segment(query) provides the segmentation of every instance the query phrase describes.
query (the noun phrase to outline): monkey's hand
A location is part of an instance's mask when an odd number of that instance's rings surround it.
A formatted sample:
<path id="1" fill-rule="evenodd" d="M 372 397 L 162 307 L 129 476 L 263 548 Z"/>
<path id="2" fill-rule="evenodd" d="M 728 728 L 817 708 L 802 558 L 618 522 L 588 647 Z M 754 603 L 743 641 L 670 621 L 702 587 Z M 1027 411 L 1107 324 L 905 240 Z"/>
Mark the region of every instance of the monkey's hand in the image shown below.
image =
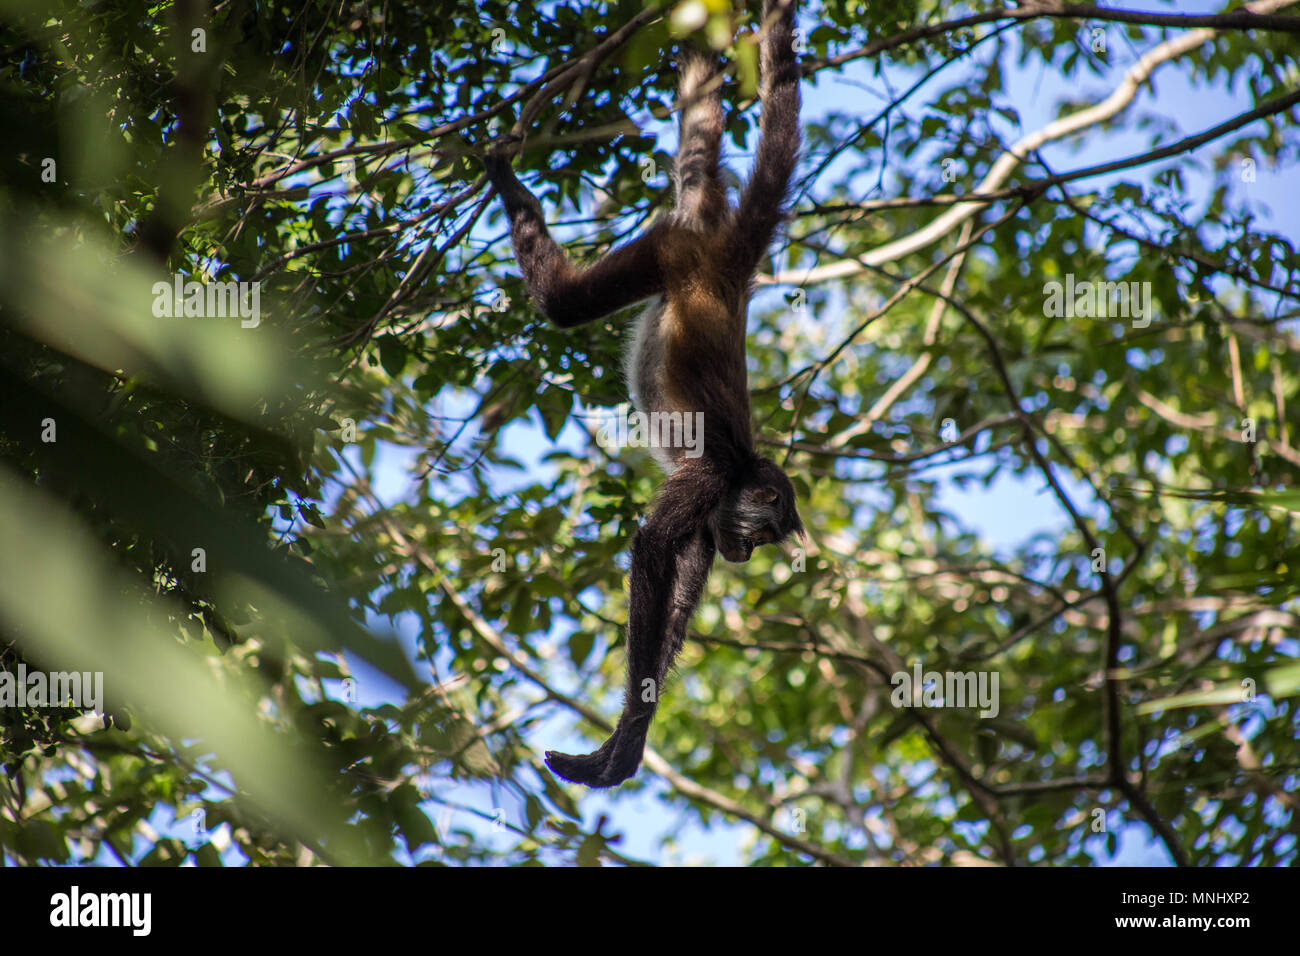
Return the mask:
<path id="1" fill-rule="evenodd" d="M 487 174 L 495 189 L 500 193 L 505 185 L 516 180 L 512 167 L 512 157 L 518 153 L 523 140 L 522 135 L 511 133 L 497 139 L 482 157 Z"/>
<path id="2" fill-rule="evenodd" d="M 483 158 L 486 173 L 494 189 L 502 199 L 512 222 L 521 211 L 528 210 L 540 221 L 542 214 L 540 203 L 517 178 L 512 166 L 512 159 L 524 138 L 517 134 L 510 134 L 493 145 Z"/>

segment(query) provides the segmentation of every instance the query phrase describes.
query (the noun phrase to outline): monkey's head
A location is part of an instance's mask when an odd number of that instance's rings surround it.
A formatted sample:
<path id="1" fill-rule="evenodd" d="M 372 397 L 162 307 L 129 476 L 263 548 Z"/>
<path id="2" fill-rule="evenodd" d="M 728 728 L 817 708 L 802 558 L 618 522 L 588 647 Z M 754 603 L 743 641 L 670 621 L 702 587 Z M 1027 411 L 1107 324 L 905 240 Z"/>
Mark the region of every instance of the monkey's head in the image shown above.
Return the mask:
<path id="1" fill-rule="evenodd" d="M 718 551 L 728 562 L 739 563 L 748 561 L 757 545 L 781 543 L 793 533 L 803 537 L 804 530 L 795 506 L 794 490 L 788 477 L 774 461 L 760 456 L 730 490 L 709 518 L 709 528 Z"/>

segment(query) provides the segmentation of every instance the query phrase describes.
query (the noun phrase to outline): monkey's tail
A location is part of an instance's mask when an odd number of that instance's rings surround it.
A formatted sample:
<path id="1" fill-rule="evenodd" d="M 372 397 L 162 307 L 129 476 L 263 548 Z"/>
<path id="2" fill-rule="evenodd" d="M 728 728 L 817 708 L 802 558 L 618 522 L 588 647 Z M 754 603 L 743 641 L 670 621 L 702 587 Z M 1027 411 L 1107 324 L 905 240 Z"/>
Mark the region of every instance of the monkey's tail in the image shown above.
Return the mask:
<path id="1" fill-rule="evenodd" d="M 545 763 L 552 772 L 567 780 L 595 788 L 603 788 L 617 786 L 635 774 L 641 762 L 653 713 L 652 709 L 647 712 L 630 717 L 625 713 L 614 732 L 597 751 L 586 755 L 572 755 L 549 751 L 545 755 Z"/>

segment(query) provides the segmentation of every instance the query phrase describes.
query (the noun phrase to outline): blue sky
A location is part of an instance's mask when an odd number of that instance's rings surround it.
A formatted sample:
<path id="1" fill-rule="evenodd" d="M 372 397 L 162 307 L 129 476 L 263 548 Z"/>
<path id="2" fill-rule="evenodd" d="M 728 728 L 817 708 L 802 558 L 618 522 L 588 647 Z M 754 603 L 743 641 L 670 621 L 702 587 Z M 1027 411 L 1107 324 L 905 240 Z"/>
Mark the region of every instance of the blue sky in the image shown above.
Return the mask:
<path id="1" fill-rule="evenodd" d="M 735 863 L 743 860 L 743 844 L 754 835 L 750 826 L 725 824 L 704 829 L 667 810 L 660 798 L 665 786 L 656 780 L 642 792 L 611 798 L 597 793 L 581 801 L 589 823 L 604 813 L 611 821 L 606 830 L 623 833 L 620 849 L 631 856 L 662 863 Z M 992 548 L 1007 552 L 1037 533 L 1055 533 L 1066 528 L 1062 514 L 1038 482 L 1001 479 L 986 489 L 974 482 L 964 489 L 945 481 L 939 500 Z M 1108 77 L 1063 77 L 1043 67 L 1020 68 L 1012 55 L 1003 55 L 1003 74 L 1008 82 L 997 103 L 1017 109 L 1022 125 L 998 130 L 1010 142 L 1056 118 L 1056 103 L 1063 98 L 1096 102 L 1109 94 L 1127 66 L 1155 43 L 1154 39 L 1131 43 L 1118 25 L 1107 25 L 1107 61 L 1115 66 Z M 1174 61 L 1157 70 L 1152 88 L 1144 88 L 1123 116 L 1144 112 L 1164 117 L 1178 129 L 1163 141 L 1194 133 L 1237 115 L 1253 106 L 1246 91 L 1193 85 L 1186 78 L 1187 68 Z M 857 63 L 839 77 L 826 74 L 805 89 L 805 116 L 833 110 L 871 116 L 890 98 L 886 88 L 866 64 Z M 1151 149 L 1150 132 L 1092 131 L 1047 145 L 1041 152 L 1054 170 L 1061 172 Z M 1265 224 L 1292 237 L 1300 236 L 1300 191 L 1272 171 L 1260 167 L 1256 183 L 1237 185 L 1263 202 Z M 1168 861 L 1163 848 L 1147 839 L 1145 826 L 1129 826 L 1120 831 L 1120 854 L 1108 861 L 1100 838 L 1093 839 L 1094 859 L 1113 864 L 1161 864 Z M 527 463 L 531 481 L 549 469 L 539 459 L 554 449 L 537 424 L 509 426 L 499 440 L 513 456 Z M 409 456 L 402 450 L 386 449 L 376 490 L 386 502 L 406 497 L 410 487 Z M 581 752 L 587 749 L 567 713 L 538 726 L 535 742 L 548 748 Z M 918 118 L 935 89 L 953 81 L 951 70 L 917 91 L 903 108 Z M 1117 179 L 1145 181 L 1170 164 L 1155 165 L 1083 182 L 1081 188 L 1099 187 Z M 621 688 L 571 688 L 609 711 L 614 716 Z M 361 704 L 375 704 L 388 695 L 384 687 L 361 674 Z M 461 800 L 491 812 L 489 793 L 483 788 L 466 788 Z M 1193 198 L 1203 202 L 1210 179 L 1205 173 L 1192 172 L 1187 180 Z M 576 425 L 568 426 L 557 444 L 581 452 L 586 442 Z M 660 147 L 671 151 L 675 139 L 671 124 L 650 122 L 644 128 L 661 136 Z M 495 471 L 490 476 L 494 488 L 505 493 L 519 478 L 511 472 Z M 911 80 L 904 72 L 887 72 L 888 89 L 903 90 Z M 1214 12 L 1213 4 L 1179 3 L 1178 13 Z M 1217 146 L 1212 143 L 1193 154 L 1207 167 Z M 479 827 L 468 814 L 455 814 L 450 826 Z M 1131 3 L 1129 9 L 1170 10 L 1158 4 Z M 671 836 L 675 849 L 666 852 L 661 842 Z M 976 52 L 982 63 L 989 54 L 990 45 Z M 733 167 L 743 170 L 744 158 L 733 157 Z M 1016 51 L 1014 27 L 1007 48 Z M 863 86 L 880 93 L 873 102 Z M 408 627 L 404 637 L 414 650 Z"/>

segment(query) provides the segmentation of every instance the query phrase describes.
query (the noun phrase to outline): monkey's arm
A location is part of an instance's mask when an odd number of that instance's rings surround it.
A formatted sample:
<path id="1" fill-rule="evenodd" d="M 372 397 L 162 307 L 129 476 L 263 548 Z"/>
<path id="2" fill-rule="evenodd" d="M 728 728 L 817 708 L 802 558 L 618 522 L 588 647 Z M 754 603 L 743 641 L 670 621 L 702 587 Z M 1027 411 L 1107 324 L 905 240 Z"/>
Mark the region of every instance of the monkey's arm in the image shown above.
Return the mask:
<path id="1" fill-rule="evenodd" d="M 670 478 L 657 508 L 634 538 L 630 575 L 629 622 L 627 636 L 627 684 L 624 708 L 614 732 L 596 752 L 581 756 L 547 752 L 546 765 L 560 777 L 592 787 L 614 787 L 633 775 L 639 767 L 648 733 L 668 671 L 684 643 L 688 624 L 701 596 L 715 556 L 715 545 L 704 524 L 721 495 L 711 493 L 709 477 L 705 476 L 702 487 L 691 487 L 691 479 L 675 481 L 687 465 Z"/>
<path id="2" fill-rule="evenodd" d="M 800 72 L 793 45 L 795 0 L 765 0 L 762 23 L 768 30 L 760 49 L 761 114 L 759 143 L 752 175 L 741 196 L 734 235 L 737 249 L 736 266 L 743 270 L 746 280 L 757 269 L 785 215 L 785 205 L 800 143 Z"/>
<path id="3" fill-rule="evenodd" d="M 634 241 L 613 251 L 591 265 L 577 269 L 549 234 L 539 202 L 514 175 L 508 156 L 491 152 L 485 159 L 487 175 L 506 206 L 514 251 L 529 292 L 541 311 L 557 325 L 566 328 L 592 321 L 662 292 L 664 285 L 658 250 L 663 228 L 654 225 Z"/>

